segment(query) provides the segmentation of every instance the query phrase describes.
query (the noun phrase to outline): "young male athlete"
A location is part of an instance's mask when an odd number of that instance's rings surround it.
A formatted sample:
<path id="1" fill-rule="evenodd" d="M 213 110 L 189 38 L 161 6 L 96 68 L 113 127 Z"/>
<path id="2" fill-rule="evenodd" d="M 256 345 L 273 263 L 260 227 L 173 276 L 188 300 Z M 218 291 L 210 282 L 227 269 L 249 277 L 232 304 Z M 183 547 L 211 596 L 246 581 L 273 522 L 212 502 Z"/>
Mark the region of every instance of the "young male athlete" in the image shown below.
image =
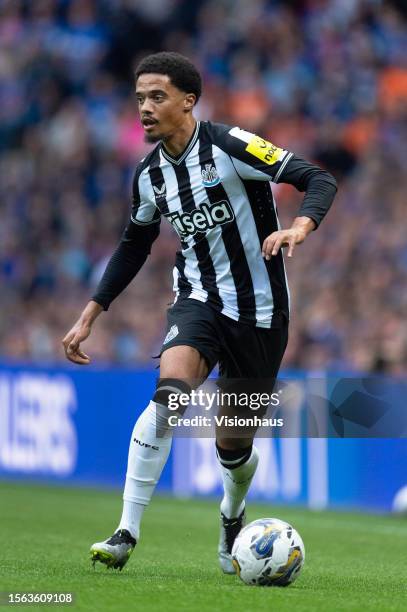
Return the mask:
<path id="1" fill-rule="evenodd" d="M 158 53 L 145 58 L 136 69 L 136 94 L 146 141 L 158 145 L 137 165 L 133 185 L 133 203 L 130 221 L 116 250 L 113 254 L 95 294 L 63 341 L 67 358 L 77 364 L 88 364 L 90 359 L 79 346 L 89 336 L 94 321 L 129 284 L 143 265 L 158 234 L 161 218 L 166 217 L 180 237 L 181 250 L 177 252 L 174 270 L 175 303 L 168 311 L 168 327 L 160 358 L 160 376 L 154 396 L 137 421 L 131 437 L 121 519 L 111 538 L 91 546 L 92 561 L 98 560 L 110 567 L 123 569 L 139 538 L 142 514 L 150 500 L 170 451 L 172 432 L 168 423 L 170 394 L 191 392 L 189 381 L 205 380 L 217 362 L 222 379 L 275 379 L 287 344 L 289 309 L 289 296 L 281 247 L 288 246 L 288 257 L 320 223 L 330 207 L 336 191 L 336 181 L 329 173 L 260 137 L 239 128 L 194 119 L 193 109 L 201 94 L 201 76 L 188 59 L 176 53 Z M 230 438 L 218 429 L 216 435 L 216 448 L 224 485 L 220 522 L 219 559 L 223 572 L 234 573 L 230 552 L 235 538 L 245 522 L 245 497 L 257 467 L 258 455 L 252 437 Z M 280 229 L 270 181 L 289 183 L 305 193 L 298 215 L 288 230 Z"/>

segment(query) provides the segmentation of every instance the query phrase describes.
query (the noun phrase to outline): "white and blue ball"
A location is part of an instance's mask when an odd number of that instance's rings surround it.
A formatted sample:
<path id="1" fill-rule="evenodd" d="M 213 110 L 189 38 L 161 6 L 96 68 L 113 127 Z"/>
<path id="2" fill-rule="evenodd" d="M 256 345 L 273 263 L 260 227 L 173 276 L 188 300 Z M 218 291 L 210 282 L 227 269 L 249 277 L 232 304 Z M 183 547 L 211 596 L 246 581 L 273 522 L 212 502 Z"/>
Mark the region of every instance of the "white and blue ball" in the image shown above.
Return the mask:
<path id="1" fill-rule="evenodd" d="M 279 519 L 273 518 L 263 518 L 252 522 L 243 529 L 236 538 L 232 550 L 232 561 L 237 573 L 243 582 L 249 585 L 266 586 L 287 586 L 296 580 L 303 566 L 305 558 L 305 550 L 303 542 L 297 531 L 289 524 Z"/>
<path id="2" fill-rule="evenodd" d="M 407 516 L 407 485 L 406 485 L 399 489 L 395 496 L 393 500 L 392 509 L 394 513 L 403 516 Z"/>

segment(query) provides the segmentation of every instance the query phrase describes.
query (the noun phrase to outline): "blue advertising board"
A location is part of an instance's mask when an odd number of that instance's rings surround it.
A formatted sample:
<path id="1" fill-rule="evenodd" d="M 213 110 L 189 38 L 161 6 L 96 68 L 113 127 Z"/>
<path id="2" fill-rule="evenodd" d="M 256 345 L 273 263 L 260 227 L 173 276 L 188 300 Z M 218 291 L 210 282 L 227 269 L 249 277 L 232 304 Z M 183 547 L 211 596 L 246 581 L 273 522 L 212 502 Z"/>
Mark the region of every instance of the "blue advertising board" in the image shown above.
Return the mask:
<path id="1" fill-rule="evenodd" d="M 135 371 L 127 369 L 58 367 L 40 368 L 3 364 L 0 368 L 0 478 L 31 478 L 75 484 L 123 486 L 126 468 L 128 444 L 134 423 L 147 404 L 155 388 L 156 371 Z M 261 458 L 250 494 L 252 498 L 274 502 L 306 505 L 312 508 L 356 508 L 374 511 L 388 511 L 398 490 L 407 483 L 407 442 L 405 438 L 389 438 L 275 437 L 265 436 L 256 439 Z M 221 481 L 212 439 L 208 437 L 175 437 L 171 454 L 158 486 L 159 490 L 179 496 L 221 495 Z M 307 375 L 296 373 L 297 381 L 307 384 Z"/>

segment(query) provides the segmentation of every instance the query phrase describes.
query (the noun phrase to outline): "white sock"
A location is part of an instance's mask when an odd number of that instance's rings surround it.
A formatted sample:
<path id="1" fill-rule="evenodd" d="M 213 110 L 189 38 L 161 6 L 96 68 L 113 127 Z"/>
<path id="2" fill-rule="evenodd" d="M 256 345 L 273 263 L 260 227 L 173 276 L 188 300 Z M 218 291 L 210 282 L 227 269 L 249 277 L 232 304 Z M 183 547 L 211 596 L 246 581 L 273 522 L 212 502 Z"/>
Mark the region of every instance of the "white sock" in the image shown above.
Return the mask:
<path id="1" fill-rule="evenodd" d="M 117 529 L 127 529 L 133 537 L 137 540 L 139 539 L 140 531 L 140 526 L 142 515 L 146 506 L 141 504 L 124 500 L 123 503 L 123 507 L 121 519 L 119 525 Z"/>
<path id="2" fill-rule="evenodd" d="M 218 453 L 223 482 L 224 494 L 220 508 L 222 513 L 228 518 L 234 518 L 239 516 L 245 507 L 245 498 L 255 473 L 258 463 L 258 450 L 253 445 L 251 454 L 247 461 L 235 469 L 229 469 L 222 465 L 221 460 Z"/>
<path id="3" fill-rule="evenodd" d="M 126 479 L 123 497 L 124 502 L 122 516 L 118 529 L 127 529 L 135 539 L 139 540 L 141 518 L 145 508 L 149 503 L 170 451 L 172 440 L 172 429 L 168 424 L 168 416 L 175 413 L 170 411 L 167 407 L 151 400 L 147 407 L 138 419 L 134 427 L 130 443 Z"/>

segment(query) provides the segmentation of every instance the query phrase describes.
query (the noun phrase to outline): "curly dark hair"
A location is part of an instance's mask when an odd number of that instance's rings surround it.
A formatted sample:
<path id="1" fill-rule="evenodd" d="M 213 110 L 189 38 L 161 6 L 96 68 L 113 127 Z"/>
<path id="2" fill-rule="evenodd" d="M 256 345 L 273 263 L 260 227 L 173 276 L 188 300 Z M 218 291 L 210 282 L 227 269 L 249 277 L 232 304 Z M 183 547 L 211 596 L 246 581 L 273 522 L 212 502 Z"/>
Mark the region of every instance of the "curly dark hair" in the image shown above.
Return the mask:
<path id="1" fill-rule="evenodd" d="M 187 57 L 175 52 L 160 52 L 147 56 L 140 62 L 135 71 L 135 77 L 136 81 L 141 74 L 150 73 L 154 73 L 166 75 L 170 78 L 171 83 L 180 90 L 186 93 L 194 93 L 198 102 L 202 92 L 202 80 L 200 74 L 197 69 Z"/>

